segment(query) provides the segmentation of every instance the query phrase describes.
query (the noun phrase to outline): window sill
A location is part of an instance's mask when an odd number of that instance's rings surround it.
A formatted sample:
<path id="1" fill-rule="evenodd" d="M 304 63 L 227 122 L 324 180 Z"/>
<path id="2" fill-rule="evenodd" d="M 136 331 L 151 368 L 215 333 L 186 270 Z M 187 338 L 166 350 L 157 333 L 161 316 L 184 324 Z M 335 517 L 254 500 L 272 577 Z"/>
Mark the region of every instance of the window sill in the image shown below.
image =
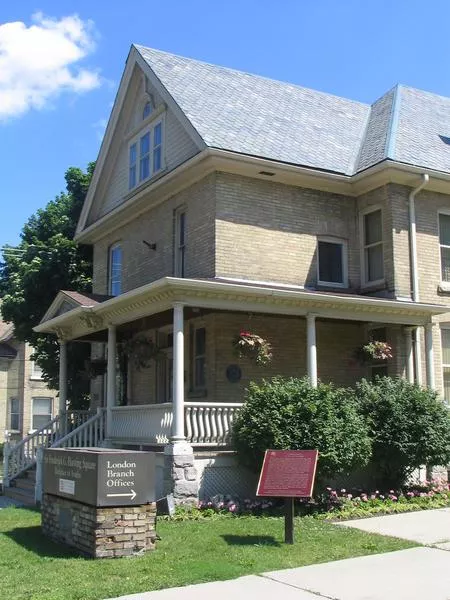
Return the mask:
<path id="1" fill-rule="evenodd" d="M 449 294 L 450 292 L 450 282 L 440 282 L 437 288 L 438 293 Z"/>
<path id="2" fill-rule="evenodd" d="M 188 391 L 187 396 L 189 398 L 195 399 L 198 398 L 203 398 L 207 397 L 207 390 L 205 389 L 201 390 Z"/>
<path id="3" fill-rule="evenodd" d="M 368 293 L 376 291 L 378 291 L 386 289 L 386 284 L 385 280 L 381 280 L 373 282 L 361 284 L 360 289 L 361 293 Z"/>

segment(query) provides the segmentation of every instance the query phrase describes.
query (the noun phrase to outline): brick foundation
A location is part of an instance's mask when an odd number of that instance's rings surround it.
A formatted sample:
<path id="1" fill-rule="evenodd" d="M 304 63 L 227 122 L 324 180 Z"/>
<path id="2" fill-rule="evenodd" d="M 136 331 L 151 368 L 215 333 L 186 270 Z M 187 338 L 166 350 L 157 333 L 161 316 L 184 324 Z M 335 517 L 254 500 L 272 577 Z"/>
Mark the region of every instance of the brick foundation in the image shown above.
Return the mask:
<path id="1" fill-rule="evenodd" d="M 44 493 L 42 503 L 42 532 L 55 541 L 71 546 L 83 554 L 95 558 L 111 558 L 137 556 L 155 548 L 156 532 L 156 503 L 146 505 L 123 507 L 95 507 L 79 503 L 72 500 Z"/>

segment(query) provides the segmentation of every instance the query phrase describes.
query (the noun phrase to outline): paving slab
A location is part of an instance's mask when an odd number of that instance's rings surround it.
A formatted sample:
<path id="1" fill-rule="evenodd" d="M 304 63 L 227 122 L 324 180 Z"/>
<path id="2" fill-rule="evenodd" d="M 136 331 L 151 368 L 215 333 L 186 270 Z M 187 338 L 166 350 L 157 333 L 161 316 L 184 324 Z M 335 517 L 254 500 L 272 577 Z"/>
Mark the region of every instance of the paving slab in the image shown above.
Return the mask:
<path id="1" fill-rule="evenodd" d="M 107 600 L 212 600 L 230 600 L 230 598 L 245 599 L 271 600 L 278 598 L 284 600 L 321 600 L 315 595 L 267 578 L 251 575 L 232 580 L 179 587 L 151 592 L 146 592 L 123 596 Z"/>
<path id="2" fill-rule="evenodd" d="M 450 542 L 450 508 L 419 511 L 408 513 L 368 518 L 354 520 L 338 523 L 339 526 L 356 528 L 364 531 L 401 538 L 427 545 L 439 544 Z"/>
<path id="3" fill-rule="evenodd" d="M 315 594 L 315 600 L 319 600 L 323 598 L 337 600 L 386 600 L 390 599 L 401 600 L 450 600 L 450 553 L 445 551 L 432 548 L 419 547 L 406 550 L 356 558 L 305 567 L 265 573 L 264 576 L 297 589 Z"/>

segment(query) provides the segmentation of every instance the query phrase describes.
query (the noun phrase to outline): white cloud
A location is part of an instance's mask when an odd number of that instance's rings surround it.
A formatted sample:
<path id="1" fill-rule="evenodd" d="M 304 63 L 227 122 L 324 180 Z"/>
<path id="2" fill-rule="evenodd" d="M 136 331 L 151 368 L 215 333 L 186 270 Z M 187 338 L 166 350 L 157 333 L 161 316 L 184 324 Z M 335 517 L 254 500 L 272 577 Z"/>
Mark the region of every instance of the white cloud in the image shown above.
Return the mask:
<path id="1" fill-rule="evenodd" d="M 77 63 L 95 50 L 93 22 L 83 21 L 76 15 L 64 17 L 58 20 L 47 17 L 37 12 L 32 18 L 33 24 L 28 27 L 24 22 L 11 22 L 0 25 L 0 120 L 20 115 L 33 108 L 40 109 L 44 107 L 56 96 L 63 91 L 79 94 L 94 89 L 100 85 L 100 78 L 95 70 L 78 67 Z"/>

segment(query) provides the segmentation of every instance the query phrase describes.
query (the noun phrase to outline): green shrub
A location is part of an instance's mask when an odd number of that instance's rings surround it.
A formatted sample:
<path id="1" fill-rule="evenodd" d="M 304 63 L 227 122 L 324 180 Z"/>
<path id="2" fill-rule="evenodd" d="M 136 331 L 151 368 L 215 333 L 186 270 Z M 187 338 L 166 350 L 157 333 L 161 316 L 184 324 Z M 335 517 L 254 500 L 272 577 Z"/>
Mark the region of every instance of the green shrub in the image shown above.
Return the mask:
<path id="1" fill-rule="evenodd" d="M 397 488 L 403 485 L 413 470 L 423 465 L 447 465 L 450 461 L 450 413 L 434 391 L 409 383 L 403 379 L 383 377 L 371 382 L 364 380 L 356 384 L 356 397 L 369 429 L 372 445 L 371 469 L 376 486 Z"/>
<path id="2" fill-rule="evenodd" d="M 319 449 L 318 477 L 329 477 L 341 472 L 349 472 L 355 468 L 366 464 L 370 457 L 370 443 L 366 426 L 358 412 L 353 392 L 346 389 L 336 388 L 331 385 L 320 384 L 314 389 L 307 378 L 300 379 L 276 377 L 259 385 L 251 383 L 247 391 L 244 405 L 238 415 L 233 427 L 233 443 L 241 461 L 253 470 L 258 471 L 261 466 L 265 449 Z"/>

